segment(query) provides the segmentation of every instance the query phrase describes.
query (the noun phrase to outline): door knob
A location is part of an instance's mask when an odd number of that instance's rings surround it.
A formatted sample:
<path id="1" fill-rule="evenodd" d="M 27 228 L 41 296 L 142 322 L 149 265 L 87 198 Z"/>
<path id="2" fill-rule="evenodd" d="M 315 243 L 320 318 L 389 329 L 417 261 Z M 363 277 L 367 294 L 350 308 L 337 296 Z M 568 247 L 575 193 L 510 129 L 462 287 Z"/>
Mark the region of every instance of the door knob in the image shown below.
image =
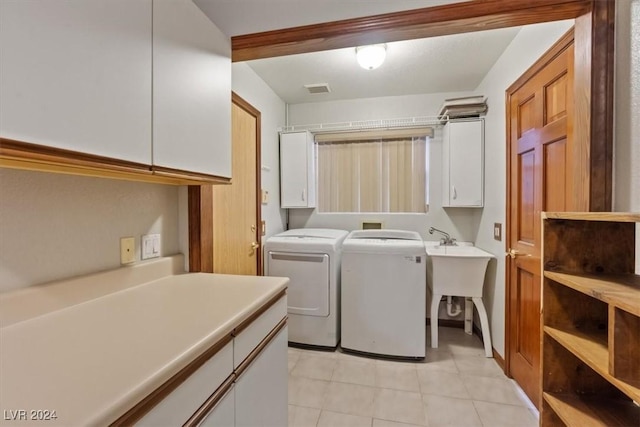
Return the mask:
<path id="1" fill-rule="evenodd" d="M 259 248 L 260 246 L 261 245 L 257 242 L 255 241 L 251 243 L 251 246 L 252 250 L 255 250 Z"/>
<path id="2" fill-rule="evenodd" d="M 529 254 L 524 254 L 520 253 L 520 251 L 513 249 L 509 249 L 509 253 L 508 251 L 506 255 L 507 255 L 513 259 L 514 259 L 519 256 L 532 256 Z"/>

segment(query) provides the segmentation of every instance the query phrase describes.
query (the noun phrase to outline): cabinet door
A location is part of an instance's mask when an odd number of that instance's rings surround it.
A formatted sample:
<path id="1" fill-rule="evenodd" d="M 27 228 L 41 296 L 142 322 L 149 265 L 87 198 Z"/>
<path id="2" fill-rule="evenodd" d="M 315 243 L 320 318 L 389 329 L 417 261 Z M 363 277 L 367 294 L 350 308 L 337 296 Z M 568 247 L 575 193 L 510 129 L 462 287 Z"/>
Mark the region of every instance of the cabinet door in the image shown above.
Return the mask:
<path id="1" fill-rule="evenodd" d="M 481 207 L 483 203 L 483 121 L 479 120 L 451 122 L 447 125 L 444 134 L 448 139 L 443 147 L 445 151 L 443 162 L 447 161 L 448 168 L 445 166 L 445 174 L 448 170 L 448 175 L 443 176 L 443 186 L 448 184 L 447 188 L 443 188 L 445 200 L 443 206 L 460 207 Z"/>
<path id="2" fill-rule="evenodd" d="M 199 427 L 233 427 L 235 424 L 235 396 L 234 387 L 232 387 L 204 419 L 199 425 Z"/>
<path id="3" fill-rule="evenodd" d="M 442 207 L 449 207 L 450 205 L 450 141 L 450 129 L 453 123 L 449 122 L 443 127 L 442 136 Z"/>
<path id="4" fill-rule="evenodd" d="M 287 360 L 287 342 L 288 330 L 286 326 L 273 339 L 260 354 L 240 376 L 235 385 L 236 426 L 286 426 L 288 422 L 288 383 Z"/>
<path id="5" fill-rule="evenodd" d="M 84 0 L 80 1 L 22 0 L 1 0 L 0 6 L 0 135 L 5 138 L 146 164 L 151 164 L 151 0 Z"/>
<path id="6" fill-rule="evenodd" d="M 231 177 L 231 54 L 230 39 L 219 31 L 216 27 L 191 0 L 154 0 L 153 17 L 153 165 L 162 167 L 225 177 Z"/>
<path id="7" fill-rule="evenodd" d="M 183 425 L 200 407 L 231 374 L 233 370 L 233 344 L 230 342 L 200 367 L 175 389 L 148 412 L 135 424 L 139 426 L 146 426 L 150 427 L 164 425 Z"/>
<path id="8" fill-rule="evenodd" d="M 281 208 L 304 208 L 315 207 L 315 163 L 313 142 L 313 138 L 309 132 L 298 132 L 294 133 L 280 134 L 280 160 L 281 182 Z"/>

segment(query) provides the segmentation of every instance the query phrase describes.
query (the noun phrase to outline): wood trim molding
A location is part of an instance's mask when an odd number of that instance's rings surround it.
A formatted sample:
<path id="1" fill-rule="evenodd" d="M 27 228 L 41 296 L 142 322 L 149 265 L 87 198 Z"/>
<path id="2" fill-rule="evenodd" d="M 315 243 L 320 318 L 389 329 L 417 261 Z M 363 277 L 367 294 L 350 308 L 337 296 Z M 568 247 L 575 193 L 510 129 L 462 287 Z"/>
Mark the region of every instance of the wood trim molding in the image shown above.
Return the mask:
<path id="1" fill-rule="evenodd" d="M 145 398 L 111 424 L 112 427 L 127 426 L 133 425 L 158 404 L 162 400 L 172 392 L 179 386 L 189 377 L 217 353 L 225 346 L 232 341 L 232 335 L 228 334 L 203 353 Z"/>
<path id="2" fill-rule="evenodd" d="M 232 62 L 350 47 L 366 44 L 389 42 L 508 27 L 566 19 L 575 18 L 588 12 L 591 6 L 591 0 L 485 0 L 466 2 L 325 23 L 304 26 L 232 37 Z"/>
<path id="3" fill-rule="evenodd" d="M 252 315 L 246 319 L 232 331 L 233 336 L 237 336 L 253 322 L 282 298 L 286 295 L 287 291 L 288 290 L 284 289 L 275 295 L 258 309 Z"/>
<path id="4" fill-rule="evenodd" d="M 188 186 L 188 217 L 189 249 L 189 272 L 200 272 L 213 273 L 213 186 L 210 185 Z"/>
<path id="5" fill-rule="evenodd" d="M 505 369 L 505 361 L 502 356 L 498 353 L 494 347 L 492 347 L 492 354 L 495 361 L 502 370 L 504 373 Z M 481 329 L 477 324 L 473 323 L 473 331 L 482 341 L 483 337 Z"/>
<path id="6" fill-rule="evenodd" d="M 495 348 L 492 348 L 492 351 L 493 357 L 495 361 L 502 370 L 504 373 L 505 369 L 505 359 L 503 359 L 501 355 L 497 352 Z"/>
<path id="7" fill-rule="evenodd" d="M 257 275 L 263 275 L 263 264 L 262 249 L 263 245 L 262 238 L 262 214 L 262 194 L 261 176 L 262 172 L 261 151 L 261 135 L 262 131 L 261 116 L 261 112 L 248 102 L 236 93 L 232 91 L 232 102 L 239 107 L 255 118 L 256 122 L 256 184 L 256 215 L 257 241 L 259 245 L 257 260 Z"/>
<path id="8" fill-rule="evenodd" d="M 0 158 L 3 160 L 12 160 L 26 162 L 32 162 L 35 164 L 55 164 L 61 166 L 73 167 L 79 169 L 90 169 L 103 168 L 112 172 L 118 172 L 151 174 L 151 170 L 149 165 L 122 160 L 70 150 L 43 145 L 3 138 L 0 138 Z"/>
<path id="9" fill-rule="evenodd" d="M 574 41 L 574 29 L 571 28 L 552 46 L 543 54 L 541 58 L 528 69 L 510 86 L 506 89 L 507 95 L 517 90 L 527 82 L 542 69 L 555 59 L 559 55 L 568 48 L 570 44 Z"/>
<path id="10" fill-rule="evenodd" d="M 575 58 L 575 92 L 581 95 L 575 99 L 576 107 L 581 113 L 575 123 L 576 141 L 587 141 L 586 152 L 579 153 L 578 161 L 582 161 L 582 169 L 590 173 L 574 175 L 574 180 L 588 180 L 589 188 L 584 196 L 587 200 L 578 200 L 580 210 L 589 211 L 612 211 L 613 151 L 614 67 L 615 11 L 615 0 L 593 0 L 591 11 L 576 19 L 576 45 L 578 49 Z"/>
<path id="11" fill-rule="evenodd" d="M 228 183 L 231 179 L 217 176 L 155 166 L 70 150 L 4 138 L 0 138 L 0 167 L 37 171 L 117 179 L 174 185 L 205 184 L 214 184 Z"/>
<path id="12" fill-rule="evenodd" d="M 153 165 L 151 168 L 152 172 L 156 175 L 174 178 L 180 180 L 184 180 L 186 184 L 202 183 L 203 184 L 231 184 L 231 178 L 188 171 L 158 166 Z"/>

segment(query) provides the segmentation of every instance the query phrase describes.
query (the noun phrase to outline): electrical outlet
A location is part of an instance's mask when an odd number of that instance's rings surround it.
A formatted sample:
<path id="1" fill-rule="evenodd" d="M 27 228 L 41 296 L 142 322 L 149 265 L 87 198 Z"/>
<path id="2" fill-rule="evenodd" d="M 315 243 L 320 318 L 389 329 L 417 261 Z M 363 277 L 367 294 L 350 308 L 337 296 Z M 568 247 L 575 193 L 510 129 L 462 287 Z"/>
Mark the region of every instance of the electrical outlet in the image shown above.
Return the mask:
<path id="1" fill-rule="evenodd" d="M 150 234 L 148 235 L 143 235 L 141 239 L 141 245 L 142 249 L 141 251 L 143 260 L 153 258 L 159 257 L 161 252 L 161 234 Z"/>
<path id="2" fill-rule="evenodd" d="M 121 264 L 129 264 L 135 262 L 135 237 L 124 237 L 120 239 L 120 258 Z"/>

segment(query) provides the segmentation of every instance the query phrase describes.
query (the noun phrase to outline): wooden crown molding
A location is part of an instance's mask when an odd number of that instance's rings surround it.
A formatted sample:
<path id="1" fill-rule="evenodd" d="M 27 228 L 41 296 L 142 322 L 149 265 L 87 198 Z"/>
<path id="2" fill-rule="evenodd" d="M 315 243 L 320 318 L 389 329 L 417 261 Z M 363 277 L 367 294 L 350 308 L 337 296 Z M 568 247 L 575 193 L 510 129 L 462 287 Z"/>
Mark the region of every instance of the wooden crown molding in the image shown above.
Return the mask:
<path id="1" fill-rule="evenodd" d="M 477 0 L 447 5 L 311 25 L 244 35 L 232 37 L 232 62 L 350 47 L 368 44 L 398 41 L 524 25 L 536 23 L 575 18 L 589 11 L 592 4 L 591 0 Z"/>

